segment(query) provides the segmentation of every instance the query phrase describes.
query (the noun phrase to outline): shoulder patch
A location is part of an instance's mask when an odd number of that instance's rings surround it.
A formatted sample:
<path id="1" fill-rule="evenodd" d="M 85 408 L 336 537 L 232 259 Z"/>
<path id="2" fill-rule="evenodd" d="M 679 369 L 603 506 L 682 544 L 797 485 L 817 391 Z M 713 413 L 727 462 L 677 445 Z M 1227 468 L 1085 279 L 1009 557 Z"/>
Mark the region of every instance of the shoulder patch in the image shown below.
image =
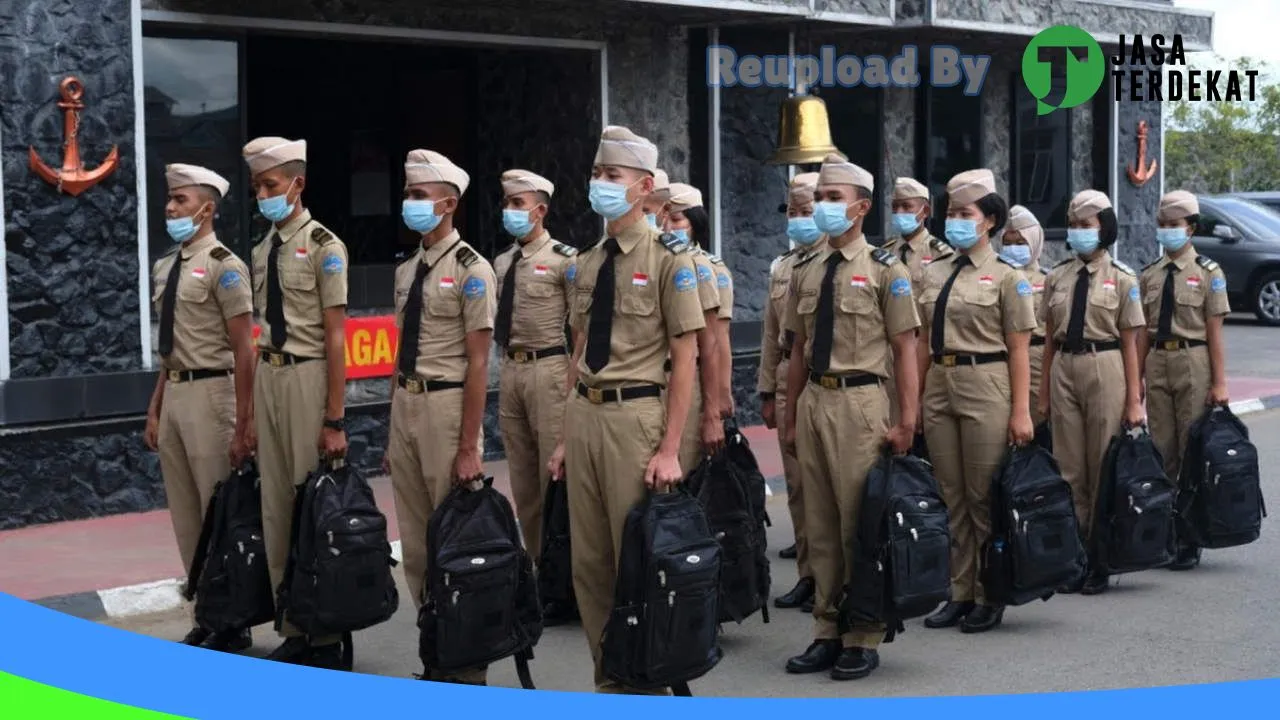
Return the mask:
<path id="1" fill-rule="evenodd" d="M 873 248 L 871 254 L 873 259 L 886 266 L 891 266 L 898 262 L 898 258 L 893 254 L 881 248 Z"/>
<path id="2" fill-rule="evenodd" d="M 576 255 L 578 251 L 571 246 L 558 242 L 553 242 L 552 248 L 557 253 L 566 257 L 572 257 Z"/>
<path id="3" fill-rule="evenodd" d="M 471 248 L 464 246 L 455 251 L 455 257 L 460 264 L 464 267 L 470 267 L 477 262 L 480 258 Z"/>
<path id="4" fill-rule="evenodd" d="M 1207 257 L 1199 254 L 1196 259 L 1196 263 L 1205 270 L 1212 271 L 1219 269 L 1219 264 Z"/>
<path id="5" fill-rule="evenodd" d="M 311 233 L 311 240 L 318 245 L 323 246 L 328 244 L 336 240 L 336 237 L 325 228 L 323 227 L 315 227 Z"/>
<path id="6" fill-rule="evenodd" d="M 229 258 L 232 253 L 227 248 L 219 246 L 210 251 L 210 256 L 217 261 L 223 261 Z"/>
<path id="7" fill-rule="evenodd" d="M 1136 276 L 1136 272 L 1129 266 L 1113 258 L 1111 261 L 1112 265 L 1122 272 L 1131 276 Z"/>
<path id="8" fill-rule="evenodd" d="M 659 237 L 659 241 L 666 249 L 674 254 L 681 254 L 690 251 L 690 244 L 671 233 L 664 233 Z"/>

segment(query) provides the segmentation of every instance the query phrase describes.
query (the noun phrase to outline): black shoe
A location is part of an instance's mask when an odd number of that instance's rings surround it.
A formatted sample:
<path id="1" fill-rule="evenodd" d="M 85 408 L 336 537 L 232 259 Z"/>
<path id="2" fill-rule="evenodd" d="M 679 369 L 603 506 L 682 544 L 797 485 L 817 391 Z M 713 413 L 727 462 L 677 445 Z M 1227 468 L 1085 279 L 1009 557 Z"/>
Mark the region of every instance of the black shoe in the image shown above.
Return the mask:
<path id="1" fill-rule="evenodd" d="M 312 654 L 312 649 L 305 637 L 291 637 L 286 640 L 265 658 L 269 660 L 291 664 L 303 665 L 307 664 Z"/>
<path id="2" fill-rule="evenodd" d="M 774 600 L 775 607 L 783 609 L 797 608 L 813 598 L 815 588 L 815 584 L 812 578 L 805 577 L 800 579 L 792 590 Z"/>
<path id="3" fill-rule="evenodd" d="M 974 608 L 974 602 L 948 602 L 940 609 L 925 619 L 924 626 L 931 629 L 936 629 L 953 627 L 961 623 L 964 619 Z"/>
<path id="4" fill-rule="evenodd" d="M 1109 588 L 1109 575 L 1101 573 L 1091 573 L 1080 590 L 1081 595 L 1097 595 L 1106 592 Z"/>
<path id="5" fill-rule="evenodd" d="M 211 634 L 199 647 L 222 652 L 240 652 L 252 646 L 251 630 L 246 628 L 239 631 L 224 632 Z"/>
<path id="6" fill-rule="evenodd" d="M 1057 594 L 1075 594 L 1080 592 L 1085 582 L 1088 577 L 1088 573 L 1083 574 L 1077 579 L 1056 589 Z"/>
<path id="7" fill-rule="evenodd" d="M 812 614 L 814 610 L 814 606 L 815 604 L 814 599 L 812 596 L 799 606 L 799 610 L 806 614 Z"/>
<path id="8" fill-rule="evenodd" d="M 211 634 L 208 630 L 200 627 L 196 627 L 191 629 L 181 642 L 183 644 L 193 646 L 199 646 L 207 640 Z"/>
<path id="9" fill-rule="evenodd" d="M 1176 556 L 1172 563 L 1167 566 L 1168 570 L 1181 571 L 1191 570 L 1199 565 L 1201 557 L 1201 552 L 1200 548 L 1189 546 L 1180 547 Z"/>
<path id="10" fill-rule="evenodd" d="M 784 559 L 796 559 L 798 554 L 796 545 L 794 544 L 779 551 L 779 558 Z"/>
<path id="11" fill-rule="evenodd" d="M 786 672 L 794 674 L 807 674 L 825 671 L 832 668 L 841 652 L 841 645 L 839 639 L 816 640 L 800 655 L 790 658 L 786 664 Z"/>
<path id="12" fill-rule="evenodd" d="M 961 631 L 968 634 L 985 632 L 993 629 L 1001 624 L 1004 611 L 1004 607 L 995 607 L 987 605 L 978 605 L 965 617 L 961 627 Z"/>
<path id="13" fill-rule="evenodd" d="M 845 648 L 840 654 L 830 672 L 831 678 L 839 681 L 860 679 L 869 676 L 879 665 L 879 654 L 875 649 L 854 648 Z"/>
<path id="14" fill-rule="evenodd" d="M 338 642 L 327 645 L 311 647 L 310 656 L 305 664 L 315 668 L 344 671 L 349 671 L 353 668 L 345 662 L 343 642 Z"/>

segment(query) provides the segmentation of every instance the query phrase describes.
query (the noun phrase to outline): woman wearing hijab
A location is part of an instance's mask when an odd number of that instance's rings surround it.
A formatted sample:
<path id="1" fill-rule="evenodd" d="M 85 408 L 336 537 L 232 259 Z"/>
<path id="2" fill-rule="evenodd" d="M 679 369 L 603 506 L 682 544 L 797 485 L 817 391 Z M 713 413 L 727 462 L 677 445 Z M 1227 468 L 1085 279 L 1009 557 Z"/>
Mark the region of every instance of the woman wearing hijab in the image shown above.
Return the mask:
<path id="1" fill-rule="evenodd" d="M 1044 242 L 1043 229 L 1035 215 L 1022 205 L 1015 205 L 1010 209 L 1009 220 L 1002 237 L 1000 256 L 1020 268 L 1032 286 L 1035 311 L 1038 325 L 1031 336 L 1029 354 L 1031 378 L 1030 387 L 1030 408 L 1033 424 L 1039 427 L 1046 419 L 1039 411 L 1040 388 L 1043 364 L 1043 349 L 1045 344 L 1044 323 L 1041 319 L 1046 272 L 1039 264 Z"/>

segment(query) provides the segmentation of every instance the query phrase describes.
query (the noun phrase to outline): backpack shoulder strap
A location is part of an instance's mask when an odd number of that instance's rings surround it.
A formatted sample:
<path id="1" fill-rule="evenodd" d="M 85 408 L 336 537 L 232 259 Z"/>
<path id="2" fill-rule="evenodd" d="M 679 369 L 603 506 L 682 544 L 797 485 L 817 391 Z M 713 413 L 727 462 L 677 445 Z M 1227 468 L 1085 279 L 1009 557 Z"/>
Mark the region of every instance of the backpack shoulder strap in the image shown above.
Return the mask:
<path id="1" fill-rule="evenodd" d="M 298 548 L 302 515 L 309 495 L 307 491 L 314 477 L 312 473 L 308 475 L 302 484 L 296 488 L 290 531 L 290 537 L 285 568 L 281 583 L 277 589 L 276 616 L 274 626 L 277 631 L 282 630 L 285 616 L 291 595 L 290 590 L 297 560 Z"/>
<path id="2" fill-rule="evenodd" d="M 514 656 L 517 672 L 522 688 L 529 690 L 537 689 L 532 679 L 529 662 L 533 657 L 532 648 L 518 651 Z"/>
<path id="3" fill-rule="evenodd" d="M 219 505 L 219 496 L 223 486 L 219 485 L 214 491 L 204 517 L 195 553 L 182 595 L 188 601 L 195 599 L 197 585 L 207 559 L 208 547 L 214 532 Z"/>
<path id="4" fill-rule="evenodd" d="M 687 682 L 682 681 L 682 682 L 672 684 L 671 687 L 674 696 L 679 697 L 692 697 L 691 691 Z"/>

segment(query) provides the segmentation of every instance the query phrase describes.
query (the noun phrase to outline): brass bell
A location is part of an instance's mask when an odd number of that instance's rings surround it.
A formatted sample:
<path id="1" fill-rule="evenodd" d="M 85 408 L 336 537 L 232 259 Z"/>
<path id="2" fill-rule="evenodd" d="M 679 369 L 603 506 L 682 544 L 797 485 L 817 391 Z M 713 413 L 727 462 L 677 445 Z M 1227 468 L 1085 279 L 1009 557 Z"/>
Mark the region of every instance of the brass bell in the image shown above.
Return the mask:
<path id="1" fill-rule="evenodd" d="M 787 98 L 781 106 L 779 116 L 779 145 L 767 162 L 773 165 L 800 165 L 821 163 L 828 154 L 842 154 L 832 143 L 827 109 L 825 103 L 821 98 L 811 95 L 799 95 Z"/>

